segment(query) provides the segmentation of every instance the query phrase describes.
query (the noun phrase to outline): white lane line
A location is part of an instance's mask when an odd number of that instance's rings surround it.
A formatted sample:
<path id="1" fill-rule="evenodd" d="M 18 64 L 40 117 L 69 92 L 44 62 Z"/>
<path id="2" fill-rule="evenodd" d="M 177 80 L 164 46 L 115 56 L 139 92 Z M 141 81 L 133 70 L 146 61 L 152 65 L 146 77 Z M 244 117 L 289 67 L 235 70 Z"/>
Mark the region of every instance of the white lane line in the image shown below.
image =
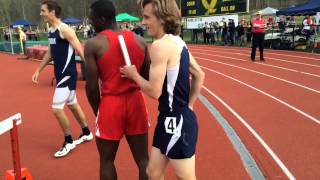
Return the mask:
<path id="1" fill-rule="evenodd" d="M 294 61 L 290 61 L 276 58 L 269 57 L 265 57 L 268 59 L 277 60 L 277 61 L 281 61 L 289 63 L 302 65 L 314 67 L 320 68 L 320 66 L 318 65 L 311 64 L 298 62 Z M 191 50 L 194 49 L 192 50 L 197 50 L 206 51 L 218 53 L 224 53 L 226 52 L 212 50 L 197 48 L 191 48 Z M 233 54 L 245 56 L 250 57 L 250 55 L 241 53 L 229 52 L 227 53 L 229 54 Z"/>
<path id="2" fill-rule="evenodd" d="M 286 106 L 302 115 L 307 118 L 311 120 L 319 125 L 320 125 L 320 120 L 310 115 L 295 107 L 273 96 L 261 90 L 254 87 L 239 80 L 227 75 L 217 71 L 211 69 L 203 66 L 199 66 L 202 67 L 202 68 L 215 73 L 220 75 L 226 77 L 235 81 L 252 89 L 261 93 Z"/>
<path id="3" fill-rule="evenodd" d="M 320 94 L 320 91 L 318 90 L 316 90 L 312 88 L 305 86 L 302 85 L 288 80 L 277 77 L 267 74 L 253 70 L 245 68 L 230 64 L 221 62 L 219 61 L 212 60 L 205 58 L 197 57 L 195 56 L 196 59 L 201 59 L 207 61 L 218 63 L 229 66 L 237 68 L 251 72 L 266 76 L 277 80 L 285 82 L 289 84 L 297 86 L 308 90 L 316 93 Z"/>
<path id="4" fill-rule="evenodd" d="M 270 52 L 271 51 L 266 49 L 265 52 L 267 54 L 271 54 L 284 56 L 293 57 L 304 59 L 314 60 L 316 61 L 320 61 L 320 56 L 318 57 L 307 57 L 303 56 L 293 55 L 278 53 Z M 251 52 L 251 49 L 247 48 L 249 49 L 233 48 L 229 47 L 225 48 L 216 46 L 200 46 L 201 47 L 207 48 L 210 47 L 210 49 L 219 49 L 232 50 L 246 52 Z M 192 44 L 191 47 L 200 47 L 198 46 L 194 46 Z M 287 52 L 290 53 L 298 53 L 293 51 L 294 52 Z M 309 54 L 312 55 L 317 55 L 315 54 Z M 310 55 L 308 54 L 306 53 L 306 55 Z M 189 48 L 190 46 L 190 45 L 188 46 Z"/>
<path id="5" fill-rule="evenodd" d="M 266 53 L 270 54 L 279 55 L 283 56 L 292 57 L 303 59 L 311 59 L 317 61 L 319 61 L 320 59 L 318 58 L 309 57 L 301 56 L 294 55 L 282 54 L 268 52 Z"/>
<path id="6" fill-rule="evenodd" d="M 279 66 L 277 66 L 265 63 L 258 63 L 258 65 L 268 66 L 271 67 L 280 69 L 289 71 L 303 74 L 315 77 L 320 78 L 320 75 L 318 75 L 306 72 L 300 71 L 293 69 L 286 68 Z M 237 61 L 241 61 L 250 63 L 253 63 L 248 61 L 250 60 L 247 60 L 236 58 L 225 56 L 212 54 L 196 52 L 192 52 L 192 54 L 199 54 L 209 56 L 221 57 L 223 58 L 232 59 Z"/>
<path id="7" fill-rule="evenodd" d="M 206 97 L 200 94 L 199 99 L 212 115 L 214 118 L 220 125 L 223 129 L 226 134 L 226 135 L 233 145 L 233 147 L 238 154 L 239 154 L 241 159 L 244 166 L 251 178 L 252 179 L 265 180 L 265 178 L 263 174 L 256 163 L 256 162 L 244 144 L 241 140 L 241 139 L 236 132 L 228 122 Z"/>
<path id="8" fill-rule="evenodd" d="M 294 180 L 296 179 L 293 175 L 279 158 L 268 145 L 261 137 L 246 121 L 234 110 L 226 103 L 214 93 L 204 86 L 203 87 L 209 94 L 215 98 L 227 108 L 242 124 L 247 128 L 260 143 L 274 160 L 290 180 Z"/>

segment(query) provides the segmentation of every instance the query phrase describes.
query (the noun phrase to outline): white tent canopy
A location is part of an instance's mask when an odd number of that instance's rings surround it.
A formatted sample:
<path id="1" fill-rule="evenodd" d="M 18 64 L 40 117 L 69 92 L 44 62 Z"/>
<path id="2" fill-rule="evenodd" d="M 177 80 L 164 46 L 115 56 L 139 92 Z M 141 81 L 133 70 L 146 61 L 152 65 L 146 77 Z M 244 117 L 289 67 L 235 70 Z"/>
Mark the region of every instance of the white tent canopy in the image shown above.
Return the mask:
<path id="1" fill-rule="evenodd" d="M 275 16 L 277 11 L 279 10 L 269 7 L 267 7 L 265 8 L 259 11 L 263 12 L 262 13 L 262 16 Z M 255 11 L 254 15 L 256 13 Z"/>

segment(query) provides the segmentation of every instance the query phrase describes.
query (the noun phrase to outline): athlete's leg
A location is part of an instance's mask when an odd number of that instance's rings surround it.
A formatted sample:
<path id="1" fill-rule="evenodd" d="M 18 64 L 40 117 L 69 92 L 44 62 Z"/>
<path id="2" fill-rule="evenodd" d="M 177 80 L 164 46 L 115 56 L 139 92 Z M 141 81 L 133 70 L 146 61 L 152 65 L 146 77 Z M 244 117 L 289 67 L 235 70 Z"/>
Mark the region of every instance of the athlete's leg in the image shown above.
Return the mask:
<path id="1" fill-rule="evenodd" d="M 87 127 L 87 122 L 84 114 L 82 109 L 78 103 L 75 90 L 71 90 L 67 99 L 67 103 L 68 107 L 71 111 L 79 124 L 82 128 Z"/>
<path id="2" fill-rule="evenodd" d="M 70 124 L 68 118 L 67 118 L 63 109 L 53 108 L 52 109 L 53 113 L 56 118 L 57 119 L 60 126 L 65 136 L 67 135 L 71 135 Z"/>
<path id="3" fill-rule="evenodd" d="M 139 179 L 144 180 L 148 179 L 146 172 L 146 169 L 148 161 L 148 129 L 149 125 L 148 120 L 146 108 L 143 96 L 140 91 L 135 91 L 130 93 L 125 96 L 126 108 L 126 112 L 125 110 L 126 116 L 124 130 L 126 137 L 127 141 L 129 145 L 135 161 L 139 169 Z"/>
<path id="4" fill-rule="evenodd" d="M 173 167 L 174 171 L 176 175 L 179 180 L 196 180 L 195 169 L 195 156 L 194 154 L 191 158 L 181 159 L 171 159 L 169 160 Z"/>
<path id="5" fill-rule="evenodd" d="M 79 104 L 77 103 L 73 103 L 75 104 L 68 104 L 69 109 L 71 110 L 74 116 L 81 127 L 82 129 L 82 135 L 81 133 L 77 140 L 73 141 L 76 143 L 74 144 L 80 144 L 87 141 L 91 141 L 93 139 L 93 135 L 90 131 L 88 127 L 86 119 L 84 114 Z"/>
<path id="6" fill-rule="evenodd" d="M 159 149 L 155 147 L 152 147 L 149 162 L 147 168 L 147 173 L 149 177 L 149 180 L 163 180 L 164 178 L 164 172 L 168 161 L 167 157 L 162 154 L 161 153 Z"/>
<path id="7" fill-rule="evenodd" d="M 79 124 L 82 128 L 85 127 L 87 127 L 87 122 L 84 114 L 82 109 L 78 103 L 74 104 L 68 104 L 68 106 L 71 111 Z"/>
<path id="8" fill-rule="evenodd" d="M 56 152 L 55 152 L 54 156 L 57 158 L 65 156 L 73 149 L 74 149 L 76 145 L 75 145 L 71 135 L 71 133 L 69 121 L 64 112 L 63 109 L 56 108 L 52 108 L 53 112 L 53 113 L 58 121 L 60 126 L 61 127 L 64 134 L 64 142 L 61 148 Z"/>
<path id="9" fill-rule="evenodd" d="M 99 153 L 100 159 L 100 180 L 116 180 L 117 178 L 116 167 L 115 169 L 114 163 L 115 157 L 119 146 L 119 142 L 121 141 L 104 140 L 99 138 L 96 138 L 96 142 Z"/>
<path id="10" fill-rule="evenodd" d="M 52 109 L 53 113 L 58 121 L 60 126 L 61 127 L 63 131 L 65 136 L 67 135 L 71 135 L 70 124 L 68 119 L 64 111 L 64 106 L 67 101 L 67 100 L 70 95 L 70 91 L 68 87 L 65 87 L 61 88 L 56 88 L 54 93 L 53 100 Z"/>
<path id="11" fill-rule="evenodd" d="M 139 180 L 147 180 L 148 178 L 146 173 L 146 169 L 148 162 L 148 134 L 146 133 L 147 134 L 135 135 L 126 135 L 126 138 L 130 147 L 132 153 L 135 161 L 139 169 Z"/>

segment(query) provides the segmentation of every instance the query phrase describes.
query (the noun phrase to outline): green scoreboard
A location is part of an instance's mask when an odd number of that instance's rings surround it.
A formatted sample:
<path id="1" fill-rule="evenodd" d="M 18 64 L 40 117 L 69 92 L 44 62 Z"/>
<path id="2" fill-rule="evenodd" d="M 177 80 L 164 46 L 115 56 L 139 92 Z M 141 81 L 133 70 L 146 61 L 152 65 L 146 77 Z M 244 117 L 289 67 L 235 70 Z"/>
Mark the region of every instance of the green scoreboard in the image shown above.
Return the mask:
<path id="1" fill-rule="evenodd" d="M 205 16 L 219 14 L 240 13 L 244 12 L 248 12 L 248 7 L 249 0 L 181 0 L 181 12 L 183 17 L 198 16 Z"/>

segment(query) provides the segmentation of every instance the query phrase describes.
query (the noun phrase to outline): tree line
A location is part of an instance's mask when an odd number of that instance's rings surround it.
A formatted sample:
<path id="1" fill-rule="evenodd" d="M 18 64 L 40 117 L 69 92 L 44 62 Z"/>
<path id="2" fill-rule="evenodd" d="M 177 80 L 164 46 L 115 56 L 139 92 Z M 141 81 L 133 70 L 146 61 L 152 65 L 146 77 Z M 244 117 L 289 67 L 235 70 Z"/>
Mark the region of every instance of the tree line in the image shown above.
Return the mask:
<path id="1" fill-rule="evenodd" d="M 16 20 L 24 19 L 32 23 L 37 25 L 42 23 L 40 15 L 40 5 L 43 0 L 0 0 L 0 26 L 4 26 L 10 24 Z M 62 18 L 73 17 L 83 20 L 88 16 L 88 11 L 91 3 L 96 0 L 56 0 L 62 7 Z M 249 6 L 251 11 L 257 10 L 265 7 L 270 6 L 274 8 L 283 8 L 288 7 L 294 4 L 300 4 L 305 2 L 308 0 L 249 0 Z M 140 11 L 136 1 L 140 0 L 112 0 L 116 6 L 118 13 L 126 12 L 135 16 L 140 16 Z M 176 0 L 177 3 L 180 4 L 180 0 Z"/>
<path id="2" fill-rule="evenodd" d="M 23 19 L 28 21 L 34 24 L 41 24 L 42 21 L 40 15 L 40 7 L 42 0 L 0 0 L 0 25 L 2 26 L 10 24 L 16 20 L 20 20 Z M 70 17 L 74 17 L 83 20 L 88 16 L 88 11 L 92 2 L 96 0 L 55 0 L 60 4 L 62 8 L 62 19 Z M 127 12 L 135 16 L 139 16 L 140 11 L 137 5 L 137 0 L 112 0 L 116 6 L 118 13 L 123 12 Z"/>

